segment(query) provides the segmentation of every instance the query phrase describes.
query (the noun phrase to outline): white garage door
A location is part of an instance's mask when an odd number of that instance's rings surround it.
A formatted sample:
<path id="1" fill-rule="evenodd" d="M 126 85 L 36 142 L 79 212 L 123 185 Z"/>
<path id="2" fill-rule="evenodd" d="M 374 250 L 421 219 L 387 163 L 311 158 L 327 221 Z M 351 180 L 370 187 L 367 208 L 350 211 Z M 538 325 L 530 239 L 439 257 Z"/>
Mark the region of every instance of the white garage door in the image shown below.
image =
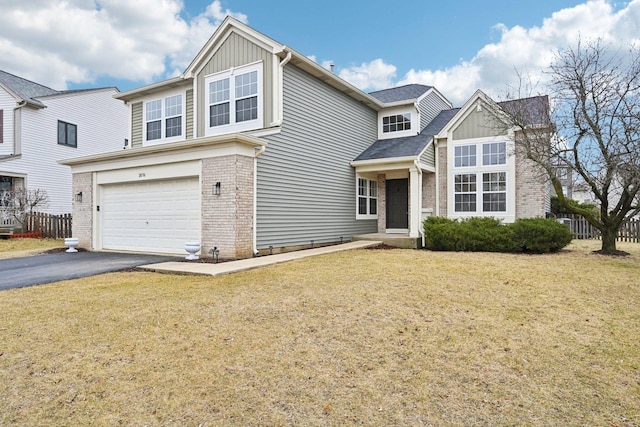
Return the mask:
<path id="1" fill-rule="evenodd" d="M 197 178 L 142 182 L 108 185 L 102 187 L 100 208 L 102 220 L 102 249 L 174 254 L 185 254 L 184 245 L 186 241 L 200 240 L 200 215 L 201 209 L 200 200 L 199 183 Z"/>

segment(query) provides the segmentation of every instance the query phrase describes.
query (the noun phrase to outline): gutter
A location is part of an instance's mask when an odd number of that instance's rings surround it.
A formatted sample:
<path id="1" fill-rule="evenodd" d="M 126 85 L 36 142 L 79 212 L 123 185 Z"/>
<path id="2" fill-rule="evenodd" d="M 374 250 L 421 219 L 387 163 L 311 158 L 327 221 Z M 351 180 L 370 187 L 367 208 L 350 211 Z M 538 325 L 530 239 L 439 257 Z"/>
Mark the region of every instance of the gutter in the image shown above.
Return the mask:
<path id="1" fill-rule="evenodd" d="M 257 256 L 259 252 L 257 248 L 257 182 L 258 184 L 257 175 L 257 165 L 258 157 L 262 155 L 265 152 L 266 146 L 255 147 L 254 165 L 253 188 L 253 238 L 253 250 L 254 256 Z"/>

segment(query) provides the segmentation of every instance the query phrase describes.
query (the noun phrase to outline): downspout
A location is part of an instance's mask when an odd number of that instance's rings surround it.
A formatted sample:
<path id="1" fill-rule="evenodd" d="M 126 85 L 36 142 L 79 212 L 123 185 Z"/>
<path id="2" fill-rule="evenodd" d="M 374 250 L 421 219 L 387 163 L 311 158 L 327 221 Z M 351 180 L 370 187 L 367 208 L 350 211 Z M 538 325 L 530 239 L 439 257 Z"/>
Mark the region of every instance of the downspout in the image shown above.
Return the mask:
<path id="1" fill-rule="evenodd" d="M 419 178 L 420 176 L 419 188 L 422 188 L 422 173 L 423 173 L 420 167 L 419 168 L 419 164 L 418 159 L 414 160 L 414 164 L 417 170 L 418 174 Z M 425 245 L 425 237 L 423 228 L 421 225 L 421 221 L 419 221 L 420 226 L 418 228 L 419 235 L 421 236 L 421 240 L 422 246 L 423 248 Z M 422 207 L 422 192 L 420 191 L 420 195 L 419 200 L 420 198 L 419 214 L 419 218 L 421 217 Z"/>
<path id="2" fill-rule="evenodd" d="M 283 121 L 283 114 L 284 104 L 283 100 L 284 98 L 283 91 L 284 83 L 283 85 L 284 77 L 284 68 L 287 63 L 291 60 L 292 56 L 292 52 L 287 50 L 287 46 L 283 47 L 283 52 L 287 52 L 286 57 L 280 62 L 279 67 L 280 67 L 279 74 L 279 88 L 280 95 L 278 101 L 278 107 L 279 117 L 275 121 L 271 123 L 271 126 L 280 126 Z"/>
<path id="3" fill-rule="evenodd" d="M 21 146 L 22 124 L 22 108 L 27 105 L 27 100 L 21 100 L 14 109 L 13 118 L 13 141 L 14 145 L 13 150 L 13 155 L 17 156 L 21 155 Z"/>
<path id="4" fill-rule="evenodd" d="M 258 157 L 264 153 L 266 146 L 262 146 L 257 148 L 254 156 L 254 167 L 253 188 L 254 192 L 253 197 L 253 251 L 255 257 L 259 252 L 257 248 L 257 181 L 257 165 Z"/>
<path id="5" fill-rule="evenodd" d="M 437 139 L 433 136 L 434 151 L 435 155 L 435 170 L 436 168 L 435 175 L 435 216 L 439 216 L 440 211 L 439 208 L 440 204 L 439 189 L 439 183 L 440 179 L 439 172 L 439 156 L 438 152 Z"/>

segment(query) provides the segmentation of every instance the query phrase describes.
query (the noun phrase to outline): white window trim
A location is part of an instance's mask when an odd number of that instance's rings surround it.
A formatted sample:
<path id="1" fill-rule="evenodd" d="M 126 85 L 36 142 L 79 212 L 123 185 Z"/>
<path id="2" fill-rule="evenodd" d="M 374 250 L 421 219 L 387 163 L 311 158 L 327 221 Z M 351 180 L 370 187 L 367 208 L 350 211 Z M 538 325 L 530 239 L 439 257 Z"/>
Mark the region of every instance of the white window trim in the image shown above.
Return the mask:
<path id="1" fill-rule="evenodd" d="M 159 95 L 146 97 L 142 100 L 143 104 L 142 121 L 143 146 L 151 146 L 184 140 L 186 139 L 186 90 L 179 90 L 163 93 L 160 97 Z M 181 133 L 180 135 L 168 138 L 166 136 L 166 119 L 170 117 L 166 117 L 166 99 L 178 95 L 182 95 L 182 110 L 181 114 L 182 120 Z M 161 99 L 162 103 L 161 112 L 161 138 L 152 140 L 147 140 L 147 103 Z"/>
<path id="2" fill-rule="evenodd" d="M 503 137 L 490 137 L 451 141 L 447 144 L 448 150 L 447 160 L 448 166 L 448 180 L 447 203 L 448 217 L 454 219 L 460 219 L 472 217 L 494 217 L 506 222 L 515 222 L 516 202 L 516 176 L 515 157 L 513 153 L 513 141 Z M 483 211 L 483 174 L 502 172 L 506 173 L 506 211 Z M 466 212 L 455 212 L 455 176 L 460 174 L 476 174 L 476 211 Z M 483 143 L 506 142 L 506 164 L 483 166 Z M 455 146 L 476 145 L 476 166 L 455 167 Z"/>
<path id="3" fill-rule="evenodd" d="M 205 124 L 205 136 L 254 130 L 263 128 L 264 103 L 263 82 L 263 64 L 261 60 L 260 62 L 234 68 L 218 73 L 205 76 L 204 81 L 204 109 L 202 117 Z M 257 70 L 257 119 L 235 123 L 235 76 L 252 72 Z M 229 101 L 230 119 L 230 124 L 211 127 L 209 117 L 210 112 L 209 95 L 209 84 L 226 78 L 230 78 L 230 97 Z"/>
<path id="4" fill-rule="evenodd" d="M 379 204 L 380 190 L 377 179 L 378 178 L 359 175 L 356 175 L 355 186 L 355 198 L 356 220 L 367 220 L 378 219 Z M 359 214 L 359 200 L 361 197 L 366 197 L 367 203 L 367 214 Z M 366 180 L 367 196 L 361 196 L 359 193 L 359 180 Z M 376 214 L 370 214 L 370 200 L 374 198 L 376 199 Z M 371 196 L 370 191 L 370 183 L 375 181 L 376 185 L 376 197 Z"/>
<path id="5" fill-rule="evenodd" d="M 419 114 L 416 108 L 405 106 L 401 107 L 395 107 L 386 109 L 378 112 L 378 139 L 389 139 L 417 135 L 419 132 Z M 411 128 L 412 129 L 385 133 L 383 130 L 383 121 L 384 117 L 400 115 L 404 115 L 409 114 L 411 118 Z"/>
<path id="6" fill-rule="evenodd" d="M 460 170 L 471 169 L 475 169 L 479 167 L 478 156 L 479 158 L 478 151 L 480 149 L 482 149 L 482 144 L 476 144 L 470 143 L 472 144 L 456 144 L 451 147 L 453 152 L 453 163 L 452 161 L 453 168 Z M 455 155 L 455 149 L 461 147 L 469 147 L 474 145 L 476 149 L 475 156 L 475 165 L 465 166 L 456 166 L 455 163 L 456 156 Z M 459 172 L 462 173 L 464 172 Z"/>

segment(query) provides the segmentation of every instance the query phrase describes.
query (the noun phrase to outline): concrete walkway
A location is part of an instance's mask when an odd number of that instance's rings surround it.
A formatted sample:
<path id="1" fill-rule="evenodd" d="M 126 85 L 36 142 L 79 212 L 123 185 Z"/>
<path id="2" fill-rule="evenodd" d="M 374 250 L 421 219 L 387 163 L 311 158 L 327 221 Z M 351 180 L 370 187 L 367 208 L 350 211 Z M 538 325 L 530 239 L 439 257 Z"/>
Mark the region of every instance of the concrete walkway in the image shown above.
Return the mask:
<path id="1" fill-rule="evenodd" d="M 366 248 L 378 245 L 382 243 L 381 241 L 353 241 L 347 243 L 272 255 L 268 255 L 235 261 L 228 261 L 219 263 L 185 262 L 165 262 L 140 266 L 139 268 L 152 271 L 161 272 L 204 275 L 217 276 L 256 268 L 304 258 L 314 256 L 332 253 L 346 250 Z"/>

